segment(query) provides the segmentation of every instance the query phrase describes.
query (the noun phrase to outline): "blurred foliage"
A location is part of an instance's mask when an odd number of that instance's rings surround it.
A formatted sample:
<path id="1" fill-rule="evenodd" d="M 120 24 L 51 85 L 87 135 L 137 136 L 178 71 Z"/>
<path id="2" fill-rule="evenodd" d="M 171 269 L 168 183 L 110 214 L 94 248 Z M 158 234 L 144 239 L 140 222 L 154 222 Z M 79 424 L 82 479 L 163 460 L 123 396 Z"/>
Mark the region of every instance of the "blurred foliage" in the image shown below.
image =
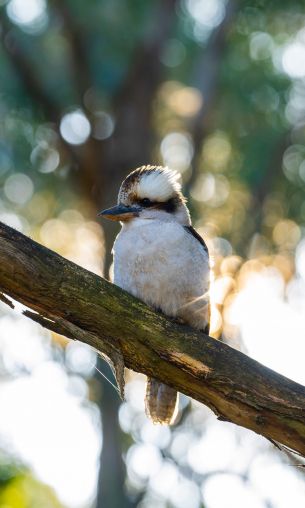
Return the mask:
<path id="1" fill-rule="evenodd" d="M 49 487 L 38 481 L 24 466 L 1 453 L 0 466 L 0 508 L 41 508 L 42 506 L 46 508 L 63 508 L 63 504 L 60 504 L 53 490 Z"/>
<path id="2" fill-rule="evenodd" d="M 98 226 L 94 217 L 97 210 L 114 202 L 120 182 L 127 172 L 140 164 L 161 163 L 180 171 L 196 227 L 207 241 L 214 263 L 212 332 L 240 345 L 245 308 L 235 306 L 253 274 L 270 274 L 282 289 L 281 299 L 299 308 L 301 300 L 300 277 L 304 260 L 305 184 L 305 68 L 304 1 L 162 0 L 158 2 L 134 0 L 48 0 L 1 0 L 0 99 L 0 219 L 22 230 L 52 249 L 97 273 L 103 273 L 102 261 L 105 257 L 106 273 L 110 264 L 110 250 L 115 232 L 111 225 Z M 110 429 L 104 440 L 104 457 L 111 457 L 112 483 L 101 471 L 99 489 L 104 484 L 103 494 L 98 494 L 98 507 L 153 506 L 187 506 L 183 492 L 193 489 L 193 508 L 201 506 L 200 490 L 207 478 L 186 457 L 188 447 L 198 445 L 204 434 L 202 427 L 207 415 L 184 400 L 179 425 L 154 443 L 168 479 L 179 484 L 174 471 L 180 472 L 185 490 L 168 502 L 161 479 L 158 487 L 151 478 L 154 473 L 139 470 L 137 461 L 145 436 L 145 423 L 132 396 L 120 407 L 104 386 L 101 398 L 105 428 Z M 127 467 L 128 499 L 122 492 L 122 471 L 120 429 L 124 429 L 123 446 Z M 129 385 L 137 387 L 137 379 Z"/>
<path id="3" fill-rule="evenodd" d="M 24 476 L 16 477 L 15 479 L 9 482 L 6 486 L 1 488 L 0 493 L 0 504 L 1 508 L 41 508 L 42 506 L 46 508 L 61 508 L 63 505 L 59 503 L 53 490 L 49 487 L 40 483 L 30 475 L 26 475 Z"/>
<path id="4" fill-rule="evenodd" d="M 244 2 L 238 6 L 231 2 L 226 5 L 234 12 L 227 23 L 225 43 L 217 41 L 217 31 L 223 20 L 225 4 L 217 0 L 209 3 L 211 12 L 200 11 L 200 2 L 169 2 L 172 17 L 168 31 L 156 56 L 161 75 L 159 90 L 146 98 L 155 105 L 151 110 L 151 122 L 155 131 L 150 160 L 168 163 L 183 171 L 185 183 L 191 178 L 191 169 L 200 175 L 192 195 L 198 218 L 204 214 L 206 222 L 213 222 L 218 235 L 227 238 L 240 253 L 247 254 L 245 247 L 254 231 L 259 229 L 269 238 L 275 221 L 285 216 L 297 221 L 304 220 L 303 194 L 305 181 L 301 166 L 304 131 L 296 110 L 302 95 L 301 80 L 292 79 L 283 67 L 283 55 L 286 46 L 302 36 L 303 2 Z M 2 8 L 1 92 L 1 153 L 2 207 L 22 211 L 22 218 L 38 225 L 75 203 L 75 187 L 80 185 L 84 197 L 99 202 L 101 193 L 83 185 L 82 166 L 89 167 L 91 145 L 96 143 L 99 158 L 93 180 L 98 182 L 100 172 L 108 172 L 106 155 L 110 140 L 127 77 L 135 79 L 132 85 L 136 91 L 138 75 L 129 76 L 143 46 L 154 50 L 154 38 L 158 33 L 155 22 L 163 7 L 153 2 L 114 2 L 92 1 L 89 8 L 82 2 L 66 2 L 50 1 L 48 5 L 41 4 L 33 19 L 20 14 L 17 0 Z M 86 125 L 71 123 L 64 139 L 58 131 L 63 116 L 74 110 L 79 111 L 91 122 L 91 137 L 86 141 Z M 260 208 L 271 189 L 275 199 L 280 205 L 270 224 L 268 210 Z M 217 66 L 217 77 L 206 86 L 210 57 L 215 59 L 211 65 Z M 282 172 L 278 159 L 290 145 L 291 154 Z M 203 129 L 208 134 L 197 147 L 192 138 L 197 136 L 196 129 Z M 76 145 L 67 143 L 73 129 L 82 129 Z M 12 193 L 9 189 L 17 183 L 24 188 L 22 195 Z M 173 131 L 181 133 L 180 139 L 166 140 L 166 134 Z M 213 36 L 215 46 L 222 43 L 221 54 L 213 53 Z M 205 89 L 208 85 L 207 98 L 211 104 L 205 104 Z M 146 71 L 154 73 L 154 61 Z M 76 207 L 89 213 L 79 201 Z M 124 101 L 132 108 L 132 97 Z M 278 248 L 272 240 L 271 248 Z"/>

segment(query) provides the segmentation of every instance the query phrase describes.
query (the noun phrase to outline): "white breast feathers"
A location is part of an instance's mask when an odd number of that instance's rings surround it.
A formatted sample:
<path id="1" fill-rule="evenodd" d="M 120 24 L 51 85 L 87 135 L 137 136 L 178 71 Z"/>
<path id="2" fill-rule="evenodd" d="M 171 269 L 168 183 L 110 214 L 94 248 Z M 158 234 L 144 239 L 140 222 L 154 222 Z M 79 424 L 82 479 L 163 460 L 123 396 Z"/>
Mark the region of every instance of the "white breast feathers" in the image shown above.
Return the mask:
<path id="1" fill-rule="evenodd" d="M 184 226 L 174 222 L 166 222 L 155 220 L 143 220 L 139 219 L 123 226 L 114 244 L 114 283 L 142 300 L 154 308 L 160 310 L 166 315 L 183 319 L 187 323 L 199 329 L 204 329 L 209 319 L 209 261 L 208 254 L 204 247 Z"/>

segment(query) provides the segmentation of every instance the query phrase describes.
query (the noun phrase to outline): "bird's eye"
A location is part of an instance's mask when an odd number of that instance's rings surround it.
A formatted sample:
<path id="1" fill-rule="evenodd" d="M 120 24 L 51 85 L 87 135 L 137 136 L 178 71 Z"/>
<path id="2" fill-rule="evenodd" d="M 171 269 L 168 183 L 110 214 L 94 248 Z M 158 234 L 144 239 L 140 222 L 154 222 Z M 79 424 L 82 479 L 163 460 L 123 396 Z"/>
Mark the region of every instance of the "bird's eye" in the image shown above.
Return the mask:
<path id="1" fill-rule="evenodd" d="M 148 207 L 152 204 L 149 198 L 145 198 L 141 200 L 141 205 L 144 207 Z"/>

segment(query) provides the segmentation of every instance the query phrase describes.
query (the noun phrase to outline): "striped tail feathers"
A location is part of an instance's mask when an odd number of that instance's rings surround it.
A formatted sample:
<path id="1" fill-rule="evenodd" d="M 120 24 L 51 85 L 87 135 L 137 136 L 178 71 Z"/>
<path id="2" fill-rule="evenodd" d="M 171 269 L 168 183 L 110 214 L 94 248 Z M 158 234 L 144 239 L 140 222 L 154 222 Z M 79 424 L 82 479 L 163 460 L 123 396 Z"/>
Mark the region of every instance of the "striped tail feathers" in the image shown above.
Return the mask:
<path id="1" fill-rule="evenodd" d="M 178 392 L 174 389 L 152 378 L 147 378 L 146 394 L 145 401 L 145 407 L 147 416 L 156 424 L 165 424 L 169 425 L 174 423 L 178 410 Z"/>

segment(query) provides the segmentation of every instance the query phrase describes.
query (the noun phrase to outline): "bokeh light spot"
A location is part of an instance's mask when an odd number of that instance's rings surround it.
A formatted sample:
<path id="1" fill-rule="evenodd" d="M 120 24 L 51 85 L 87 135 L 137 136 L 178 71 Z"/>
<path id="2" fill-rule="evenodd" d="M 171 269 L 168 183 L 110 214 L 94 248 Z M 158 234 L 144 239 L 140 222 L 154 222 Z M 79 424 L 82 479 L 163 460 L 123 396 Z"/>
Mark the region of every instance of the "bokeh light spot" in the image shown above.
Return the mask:
<path id="1" fill-rule="evenodd" d="M 8 177 L 4 185 L 4 191 L 8 199 L 12 202 L 19 205 L 23 205 L 28 202 L 31 198 L 33 194 L 34 190 L 34 186 L 32 180 L 26 175 L 22 173 L 17 173 Z"/>
<path id="2" fill-rule="evenodd" d="M 46 26 L 47 20 L 47 15 L 46 4 L 45 0 L 10 0 L 7 6 L 7 13 L 12 22 L 18 25 L 26 31 L 30 33 L 38 33 Z"/>
<path id="3" fill-rule="evenodd" d="M 186 134 L 179 132 L 171 132 L 165 136 L 161 143 L 161 152 L 163 159 L 165 165 L 171 167 L 171 168 L 181 172 L 185 171 L 189 167 L 193 154 L 193 146 L 190 137 Z"/>
<path id="4" fill-rule="evenodd" d="M 204 144 L 203 151 L 202 153 L 204 162 L 209 168 L 215 171 L 221 171 L 225 170 L 227 166 L 232 153 L 232 150 L 230 142 L 227 136 L 224 132 L 218 131 L 217 132 L 208 137 Z"/>
<path id="5" fill-rule="evenodd" d="M 0 221 L 13 228 L 19 231 L 24 231 L 24 223 L 25 221 L 21 217 L 14 213 L 6 212 L 2 213 L 0 213 Z"/>
<path id="6" fill-rule="evenodd" d="M 154 446 L 150 444 L 136 444 L 131 447 L 128 451 L 127 456 L 127 463 L 128 465 L 138 477 L 145 479 L 157 473 L 161 466 L 161 455 L 159 450 Z"/>
<path id="7" fill-rule="evenodd" d="M 113 118 L 107 113 L 102 111 L 95 114 L 95 118 L 93 130 L 93 136 L 95 139 L 102 140 L 109 138 L 112 134 L 114 130 L 114 126 L 115 126 Z"/>
<path id="8" fill-rule="evenodd" d="M 170 94 L 167 100 L 168 106 L 177 114 L 184 117 L 191 117 L 195 115 L 200 109 L 203 103 L 202 96 L 199 90 L 195 88 L 191 87 L 185 87 L 181 88 L 179 87 Z"/>
<path id="9" fill-rule="evenodd" d="M 60 125 L 60 132 L 63 138 L 69 143 L 73 145 L 79 145 L 85 143 L 89 136 L 91 131 L 91 127 L 89 122 L 82 110 L 78 109 L 63 116 Z"/>
<path id="10" fill-rule="evenodd" d="M 301 276 L 304 281 L 305 281 L 305 239 L 303 239 L 299 244 L 296 251 L 296 267 L 298 272 Z"/>
<path id="11" fill-rule="evenodd" d="M 77 373 L 85 376 L 89 376 L 94 371 L 96 359 L 96 354 L 94 350 L 88 346 L 79 342 L 71 342 L 67 346 L 65 351 L 67 364 L 70 369 Z"/>
<path id="12" fill-rule="evenodd" d="M 285 72 L 292 78 L 301 78 L 305 77 L 305 44 L 300 42 L 296 41 L 286 47 L 283 52 L 282 59 L 282 65 Z"/>
<path id="13" fill-rule="evenodd" d="M 301 165 L 305 159 L 305 150 L 303 145 L 291 145 L 285 152 L 283 158 L 283 170 L 285 175 L 287 179 L 295 183 L 299 183 L 300 175 L 300 169 Z"/>
<path id="14" fill-rule="evenodd" d="M 65 222 L 59 219 L 50 219 L 44 223 L 40 230 L 40 238 L 43 244 L 49 248 L 56 251 L 62 251 L 68 245 L 72 243 L 72 237 L 73 233 Z"/>
<path id="15" fill-rule="evenodd" d="M 205 504 L 210 508 L 220 508 L 218 507 L 228 508 L 234 506 L 252 508 L 266 508 L 263 499 L 260 499 L 259 495 L 252 490 L 249 489 L 243 479 L 230 474 L 226 474 L 221 476 L 221 490 L 219 486 L 220 479 L 217 475 L 213 476 L 204 484 L 203 495 Z M 224 498 L 224 492 L 226 493 Z"/>
<path id="16" fill-rule="evenodd" d="M 197 39 L 201 40 L 205 39 L 212 29 L 220 24 L 224 16 L 225 12 L 225 2 L 222 0 L 186 0 L 186 7 L 189 13 L 192 17 L 194 21 L 194 34 Z"/>
<path id="17" fill-rule="evenodd" d="M 214 175 L 210 173 L 205 174 L 200 176 L 197 181 L 195 186 L 191 190 L 191 195 L 195 200 L 207 203 L 211 207 L 215 208 L 219 207 L 224 204 L 228 197 L 230 192 L 230 186 L 227 178 L 223 175 Z"/>
<path id="18" fill-rule="evenodd" d="M 268 34 L 263 32 L 257 32 L 251 35 L 250 42 L 250 54 L 252 59 L 257 60 L 263 60 L 271 56 L 273 48 L 273 41 L 272 37 Z"/>
<path id="19" fill-rule="evenodd" d="M 273 231 L 273 239 L 276 244 L 280 247 L 284 249 L 291 249 L 295 248 L 297 244 L 300 239 L 301 235 L 300 227 L 293 221 L 288 219 L 286 220 L 282 220 L 277 223 Z"/>
<path id="20" fill-rule="evenodd" d="M 46 142 L 42 142 L 34 148 L 31 154 L 30 159 L 32 164 L 36 167 L 39 172 L 44 173 L 50 173 L 54 171 L 58 166 L 60 161 L 60 157 L 58 152 L 53 148 L 49 147 Z"/>

